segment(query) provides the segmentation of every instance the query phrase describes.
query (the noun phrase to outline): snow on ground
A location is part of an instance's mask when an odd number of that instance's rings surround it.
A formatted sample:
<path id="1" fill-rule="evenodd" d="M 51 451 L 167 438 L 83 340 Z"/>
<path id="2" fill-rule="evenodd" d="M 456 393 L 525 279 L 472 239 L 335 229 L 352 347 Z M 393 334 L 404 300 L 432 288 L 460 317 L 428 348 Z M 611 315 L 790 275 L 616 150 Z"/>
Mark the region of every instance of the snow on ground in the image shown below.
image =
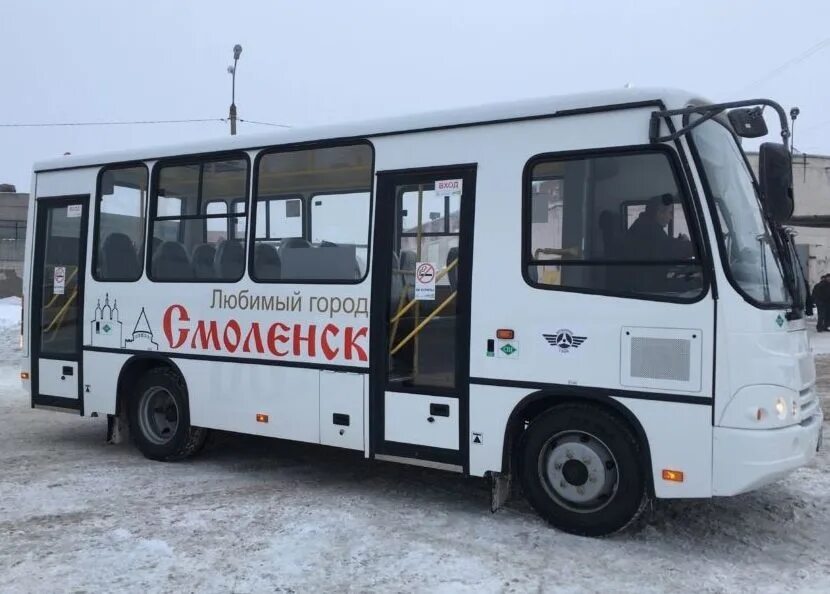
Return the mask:
<path id="1" fill-rule="evenodd" d="M 814 331 L 810 333 L 810 344 L 813 352 L 816 356 L 823 355 L 830 355 L 830 332 L 815 333 Z"/>
<path id="2" fill-rule="evenodd" d="M 830 591 L 830 454 L 825 450 L 815 462 L 783 481 L 750 494 L 727 499 L 658 502 L 643 531 L 600 539 L 577 538 L 549 528 L 520 500 L 494 515 L 488 512 L 488 487 L 484 480 L 387 463 L 369 462 L 351 453 L 281 441 L 216 432 L 202 455 L 184 463 L 166 464 L 145 460 L 131 445 L 105 446 L 105 420 L 30 409 L 17 380 L 17 327 L 0 330 L 0 592 L 194 592 L 418 591 L 423 592 L 637 592 Z M 819 381 L 825 399 L 830 391 L 830 358 L 821 360 Z"/>
<path id="3" fill-rule="evenodd" d="M 0 299 L 0 328 L 5 328 L 11 326 L 15 326 L 19 329 L 21 318 L 21 298 L 19 297 L 13 296 Z"/>

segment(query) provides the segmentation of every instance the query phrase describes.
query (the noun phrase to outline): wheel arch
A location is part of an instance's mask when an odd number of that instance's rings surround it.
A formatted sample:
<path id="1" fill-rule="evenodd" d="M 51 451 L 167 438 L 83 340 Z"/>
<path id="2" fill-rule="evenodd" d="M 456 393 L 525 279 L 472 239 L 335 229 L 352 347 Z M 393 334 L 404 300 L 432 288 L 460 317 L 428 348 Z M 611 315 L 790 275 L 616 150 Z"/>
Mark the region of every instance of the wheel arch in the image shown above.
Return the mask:
<path id="1" fill-rule="evenodd" d="M 186 382 L 183 373 L 173 360 L 164 355 L 150 352 L 144 354 L 137 354 L 132 356 L 122 365 L 117 382 L 116 397 L 116 415 L 127 414 L 127 403 L 130 393 L 129 386 L 133 384 L 143 375 L 152 369 L 162 367 L 173 369 L 182 379 L 186 399 L 189 401 Z"/>
<path id="2" fill-rule="evenodd" d="M 646 470 L 648 494 L 654 496 L 654 477 L 649 440 L 640 422 L 630 409 L 606 393 L 600 390 L 578 395 L 566 395 L 548 390 L 539 390 L 526 396 L 516 404 L 508 418 L 504 433 L 502 460 L 502 472 L 514 478 L 519 450 L 516 446 L 520 443 L 525 424 L 531 422 L 544 413 L 559 406 L 569 404 L 579 404 L 588 405 L 603 409 L 619 417 L 628 424 L 642 445 L 641 460 Z"/>

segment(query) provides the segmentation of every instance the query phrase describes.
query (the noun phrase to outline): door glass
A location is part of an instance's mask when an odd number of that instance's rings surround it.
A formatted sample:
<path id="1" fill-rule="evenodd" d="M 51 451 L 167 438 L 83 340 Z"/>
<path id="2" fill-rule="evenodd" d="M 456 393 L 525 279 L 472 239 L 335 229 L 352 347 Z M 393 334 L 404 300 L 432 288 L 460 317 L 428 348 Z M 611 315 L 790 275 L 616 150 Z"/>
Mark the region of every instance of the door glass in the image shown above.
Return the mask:
<path id="1" fill-rule="evenodd" d="M 456 387 L 457 300 L 460 194 L 435 190 L 437 184 L 433 183 L 397 186 L 395 193 L 396 204 L 389 314 L 389 390 L 398 387 L 415 387 L 452 389 Z M 416 296 L 416 278 L 427 281 L 432 277 L 432 282 L 417 282 L 418 290 Z"/>
<path id="2" fill-rule="evenodd" d="M 79 274 L 82 227 L 82 204 L 67 205 L 47 206 L 43 263 L 41 327 L 41 353 L 69 355 L 78 353 L 78 337 L 77 332 L 80 321 L 80 313 L 78 293 L 80 278 Z"/>

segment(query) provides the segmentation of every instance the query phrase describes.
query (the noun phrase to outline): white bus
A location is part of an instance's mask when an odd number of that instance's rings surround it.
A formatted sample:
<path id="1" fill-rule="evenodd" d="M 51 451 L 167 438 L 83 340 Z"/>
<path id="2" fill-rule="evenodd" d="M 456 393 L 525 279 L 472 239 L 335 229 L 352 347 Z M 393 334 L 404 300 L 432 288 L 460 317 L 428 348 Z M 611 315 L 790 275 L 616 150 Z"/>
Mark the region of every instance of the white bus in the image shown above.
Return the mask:
<path id="1" fill-rule="evenodd" d="M 779 114 L 785 144 L 789 125 L 779 105 L 767 100 L 711 105 L 679 90 L 628 90 L 534 100 L 413 116 L 92 156 L 68 156 L 35 165 L 25 266 L 23 379 L 35 408 L 65 409 L 87 417 L 108 416 L 112 440 L 128 432 L 147 458 L 170 461 L 196 453 L 211 428 L 357 450 L 367 458 L 423 465 L 493 480 L 494 510 L 516 484 L 535 509 L 557 528 L 584 535 L 603 535 L 630 525 L 651 498 L 697 498 L 737 494 L 760 487 L 811 461 L 819 446 L 822 420 L 801 300 L 780 223 L 792 213 L 790 156 L 784 144 L 763 144 L 760 180 L 749 169 L 738 138 L 767 133 L 760 107 Z"/>

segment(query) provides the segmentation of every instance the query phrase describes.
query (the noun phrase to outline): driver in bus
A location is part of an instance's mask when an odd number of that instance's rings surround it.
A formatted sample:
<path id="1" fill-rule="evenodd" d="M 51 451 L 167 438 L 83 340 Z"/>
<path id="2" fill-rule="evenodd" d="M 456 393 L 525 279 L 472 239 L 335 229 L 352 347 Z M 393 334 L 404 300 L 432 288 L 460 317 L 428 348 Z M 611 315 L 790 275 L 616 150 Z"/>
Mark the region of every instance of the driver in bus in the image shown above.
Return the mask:
<path id="1" fill-rule="evenodd" d="M 670 194 L 664 194 L 650 199 L 645 209 L 627 231 L 625 238 L 625 250 L 628 259 L 637 261 L 657 259 L 663 260 L 670 259 L 686 259 L 694 256 L 692 245 L 688 237 L 684 233 L 672 238 L 665 229 L 672 220 L 674 208 L 674 197 Z"/>
<path id="2" fill-rule="evenodd" d="M 645 209 L 627 231 L 624 238 L 624 251 L 626 259 L 634 261 L 665 260 L 684 260 L 694 257 L 693 245 L 686 235 L 680 234 L 676 237 L 670 236 L 666 228 L 672 220 L 675 202 L 672 194 L 663 194 L 649 199 Z M 678 266 L 651 266 L 636 275 L 637 290 L 653 292 L 671 292 L 680 288 L 673 275 L 673 269 Z"/>

